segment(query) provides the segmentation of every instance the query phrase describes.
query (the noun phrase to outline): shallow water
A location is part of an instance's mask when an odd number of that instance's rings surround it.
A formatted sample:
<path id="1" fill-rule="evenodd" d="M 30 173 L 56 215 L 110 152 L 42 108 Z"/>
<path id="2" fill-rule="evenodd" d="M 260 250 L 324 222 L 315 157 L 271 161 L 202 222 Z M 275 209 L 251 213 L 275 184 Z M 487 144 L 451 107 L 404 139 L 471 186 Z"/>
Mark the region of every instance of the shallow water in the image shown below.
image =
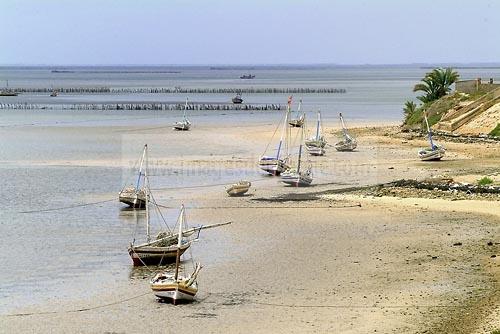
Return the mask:
<path id="1" fill-rule="evenodd" d="M 3 200 L 0 217 L 2 268 L 0 272 L 0 312 L 8 312 L 17 307 L 63 298 L 86 296 L 115 281 L 123 282 L 143 273 L 133 271 L 126 249 L 131 239 L 144 233 L 144 213 L 120 210 L 122 206 L 116 201 L 117 193 L 125 184 L 133 182 L 134 176 L 131 167 L 137 163 L 144 139 L 140 133 L 130 136 L 123 133 L 123 128 L 138 127 L 152 128 L 162 127 L 171 132 L 169 125 L 182 113 L 178 111 L 116 111 L 0 110 L 0 195 Z M 51 73 L 49 68 L 37 68 L 0 68 L 0 79 L 8 79 L 11 87 L 91 86 L 100 85 L 115 87 L 232 87 L 236 86 L 273 87 L 330 87 L 347 89 L 347 94 L 311 94 L 302 96 L 305 110 L 311 111 L 321 107 L 326 121 L 336 119 L 338 112 L 343 112 L 348 120 L 400 120 L 402 103 L 412 95 L 411 88 L 427 70 L 416 67 L 350 67 L 319 69 L 275 69 L 257 68 L 250 71 L 257 76 L 253 81 L 236 79 L 248 69 L 212 70 L 206 67 L 172 68 L 181 73 L 110 73 L 99 68 L 93 73 Z M 242 176 L 251 179 L 259 175 L 258 170 L 224 170 L 192 167 L 188 170 L 182 167 L 157 165 L 151 176 L 155 188 L 167 189 L 229 183 Z M 33 103 L 132 101 L 183 101 L 186 96 L 153 94 L 88 95 L 82 94 L 62 95 L 53 100 L 39 94 L 24 94 L 14 98 L 0 98 L 1 103 L 25 101 Z M 189 114 L 194 123 L 234 125 L 255 122 L 275 123 L 281 116 L 279 112 L 219 112 L 197 111 Z M 166 143 L 158 150 L 161 154 L 175 157 L 183 155 L 207 155 L 206 148 L 181 141 L 177 143 Z M 286 103 L 286 94 L 249 94 L 243 98 L 249 103 Z M 192 101 L 225 102 L 232 97 L 221 94 L 200 94 L 189 97 Z M 206 258 L 216 260 L 219 233 L 215 229 L 209 237 Z M 101 161 L 97 166 L 65 164 L 65 161 Z M 488 75 L 486 70 L 479 71 L 466 70 L 468 76 Z M 170 221 L 174 221 L 178 210 L 169 210 L 166 214 Z M 179 190 L 172 202 L 176 206 L 183 195 Z M 94 202 L 102 203 L 88 206 L 77 206 Z M 210 147 L 210 151 L 217 153 L 217 147 Z M 156 148 L 151 147 L 153 157 Z"/>

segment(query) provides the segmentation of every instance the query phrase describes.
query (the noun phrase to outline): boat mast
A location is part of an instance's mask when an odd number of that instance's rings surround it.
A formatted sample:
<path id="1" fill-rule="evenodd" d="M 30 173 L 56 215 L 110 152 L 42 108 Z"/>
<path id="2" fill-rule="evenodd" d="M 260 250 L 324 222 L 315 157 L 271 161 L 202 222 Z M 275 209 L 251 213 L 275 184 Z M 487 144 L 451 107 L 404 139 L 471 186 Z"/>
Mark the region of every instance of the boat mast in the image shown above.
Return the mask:
<path id="1" fill-rule="evenodd" d="M 300 113 L 302 102 L 302 98 L 301 100 L 300 98 L 299 103 L 297 110 L 297 119 L 301 118 L 300 117 Z"/>
<path id="2" fill-rule="evenodd" d="M 302 145 L 304 134 L 304 129 L 302 129 L 301 134 L 299 149 L 298 162 L 297 169 L 297 173 L 300 174 L 301 159 L 302 151 Z"/>
<path id="3" fill-rule="evenodd" d="M 321 119 L 320 110 L 318 110 L 317 126 L 316 133 L 316 141 L 318 141 L 320 136 L 320 123 Z"/>
<path id="4" fill-rule="evenodd" d="M 146 162 L 146 166 L 144 174 L 145 192 L 145 200 L 146 218 L 146 222 L 147 222 L 146 226 L 146 230 L 147 242 L 150 242 L 150 227 L 149 206 L 149 181 L 147 173 L 148 167 L 147 144 L 146 143 L 144 150 L 144 153 Z"/>
<path id="5" fill-rule="evenodd" d="M 138 191 L 142 174 L 143 163 L 146 155 L 147 145 L 147 143 L 144 147 L 143 152 L 141 159 L 139 171 L 138 177 L 135 190 Z"/>
<path id="6" fill-rule="evenodd" d="M 276 159 L 279 160 L 284 137 L 285 137 L 287 128 L 288 120 L 288 115 L 290 111 L 291 97 L 289 97 L 287 107 L 287 109 L 283 126 L 279 143 L 277 153 Z"/>
<path id="7" fill-rule="evenodd" d="M 344 136 L 347 137 L 347 129 L 344 122 L 343 118 L 342 113 L 339 113 L 340 118 L 343 132 Z"/>
<path id="8" fill-rule="evenodd" d="M 427 114 L 424 110 L 424 118 L 426 123 L 428 134 L 429 141 L 430 143 L 431 149 L 434 149 L 435 146 L 434 146 L 432 138 L 432 133 L 428 122 L 427 115 Z"/>
<path id="9" fill-rule="evenodd" d="M 181 211 L 179 223 L 178 240 L 177 248 L 176 261 L 176 266 L 174 280 L 177 281 L 178 277 L 179 268 L 180 262 L 180 249 L 182 245 L 182 230 L 184 221 L 184 217 L 185 213 L 184 205 L 181 206 Z"/>

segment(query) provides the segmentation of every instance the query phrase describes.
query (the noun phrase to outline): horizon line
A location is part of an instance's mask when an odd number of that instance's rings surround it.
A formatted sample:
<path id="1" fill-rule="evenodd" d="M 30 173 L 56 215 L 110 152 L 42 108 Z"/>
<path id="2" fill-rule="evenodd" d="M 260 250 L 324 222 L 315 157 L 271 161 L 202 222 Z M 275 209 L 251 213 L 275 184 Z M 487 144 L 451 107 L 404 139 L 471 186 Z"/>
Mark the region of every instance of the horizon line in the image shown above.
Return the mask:
<path id="1" fill-rule="evenodd" d="M 138 63 L 114 64 L 107 63 L 101 64 L 82 63 L 78 64 L 24 64 L 20 63 L 16 64 L 0 64 L 0 67 L 58 67 L 56 66 L 64 67 L 66 66 L 71 67 L 75 66 L 88 67 L 99 66 L 104 67 L 109 66 L 121 66 L 125 67 L 130 66 L 149 66 L 154 67 L 167 66 L 190 67 L 203 67 L 207 66 L 212 67 L 240 67 L 259 66 L 263 67 L 274 66 L 278 67 L 295 66 L 336 66 L 341 67 L 356 66 L 360 67 L 367 66 L 427 66 L 431 65 L 460 66 L 485 66 L 500 65 L 500 62 L 425 62 L 403 63 L 321 63 L 316 63 L 237 63 L 203 63 L 153 64 L 142 64 Z"/>

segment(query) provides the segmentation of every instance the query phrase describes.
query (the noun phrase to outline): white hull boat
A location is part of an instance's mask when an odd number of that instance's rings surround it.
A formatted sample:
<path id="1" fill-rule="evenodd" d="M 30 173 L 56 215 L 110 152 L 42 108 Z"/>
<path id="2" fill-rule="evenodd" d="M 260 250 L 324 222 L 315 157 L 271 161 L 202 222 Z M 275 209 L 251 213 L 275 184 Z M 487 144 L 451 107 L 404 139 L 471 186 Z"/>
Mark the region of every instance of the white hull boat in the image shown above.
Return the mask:
<path id="1" fill-rule="evenodd" d="M 181 275 L 179 273 L 181 262 L 181 250 L 183 234 L 183 228 L 185 217 L 185 210 L 183 205 L 181 211 L 179 225 L 177 249 L 175 269 L 175 273 L 171 274 L 167 272 L 161 272 L 155 275 L 150 282 L 151 289 L 156 297 L 162 300 L 171 301 L 174 305 L 181 302 L 186 302 L 193 301 L 198 289 L 197 276 L 202 267 L 199 263 L 196 264 L 193 273 L 187 276 Z"/>
<path id="2" fill-rule="evenodd" d="M 183 120 L 181 121 L 175 122 L 173 126 L 173 129 L 179 131 L 187 131 L 189 130 L 191 126 L 191 122 L 188 119 L 186 115 L 186 113 L 188 105 L 188 99 L 186 98 L 185 106 L 183 116 Z"/>
<path id="3" fill-rule="evenodd" d="M 283 173 L 281 177 L 281 181 L 286 184 L 291 185 L 296 187 L 307 186 L 311 185 L 311 184 L 313 180 L 312 176 L 312 172 L 309 168 L 305 171 L 298 172 L 295 170 L 290 170 L 286 172 Z"/>
<path id="4" fill-rule="evenodd" d="M 187 120 L 183 121 L 181 121 L 174 123 L 173 128 L 174 130 L 183 131 L 187 131 L 190 129 L 191 123 Z"/>
<path id="5" fill-rule="evenodd" d="M 337 151 L 343 152 L 354 151 L 357 147 L 357 143 L 356 139 L 349 134 L 343 118 L 342 113 L 339 113 L 339 116 L 341 124 L 342 130 L 343 140 L 337 142 L 334 146 Z"/>
<path id="6" fill-rule="evenodd" d="M 444 147 L 433 142 L 432 133 L 431 129 L 429 125 L 427 115 L 425 111 L 424 113 L 424 117 L 426 124 L 428 132 L 428 137 L 430 145 L 430 147 L 422 149 L 418 152 L 419 157 L 421 161 L 434 161 L 441 160 L 444 155 L 445 155 L 445 151 L 446 151 Z"/>
<path id="7" fill-rule="evenodd" d="M 146 187 L 147 168 L 147 143 L 144 147 L 140 163 L 139 171 L 137 180 L 135 186 L 128 186 L 123 188 L 120 192 L 118 196 L 119 201 L 127 205 L 132 208 L 144 208 L 146 204 L 147 200 L 148 193 Z M 143 171 L 144 163 L 146 164 L 146 165 Z M 142 187 L 140 186 L 142 181 Z"/>
<path id="8" fill-rule="evenodd" d="M 435 144 L 434 149 L 429 148 L 421 149 L 418 154 L 419 154 L 419 158 L 423 161 L 431 161 L 440 160 L 445 154 L 445 149 L 441 146 L 436 145 Z"/>
<path id="9" fill-rule="evenodd" d="M 289 166 L 286 161 L 282 159 L 278 159 L 275 157 L 264 156 L 260 159 L 259 163 L 259 167 L 263 170 L 272 175 L 278 176 L 283 172 L 289 168 Z"/>
<path id="10" fill-rule="evenodd" d="M 295 119 L 291 119 L 288 123 L 291 127 L 301 127 L 304 125 L 305 119 L 305 115 L 304 113 L 300 114 L 302 102 L 300 99 L 299 104 L 297 111 L 297 116 Z M 289 105 L 291 105 L 291 97 L 289 100 Z"/>
<path id="11" fill-rule="evenodd" d="M 308 140 L 305 141 L 305 145 L 307 150 L 311 155 L 316 156 L 321 156 L 325 154 L 326 153 L 326 149 L 325 148 L 327 143 L 325 139 L 322 134 L 321 118 L 321 114 L 319 110 L 318 113 L 318 117 L 316 127 L 316 135 Z"/>
<path id="12" fill-rule="evenodd" d="M 281 137 L 279 141 L 276 155 L 272 156 L 265 155 L 261 156 L 258 164 L 260 169 L 266 172 L 271 175 L 277 176 L 291 167 L 288 165 L 289 155 L 289 131 L 288 122 L 289 118 L 291 101 L 291 97 L 289 97 L 288 102 L 287 109 L 285 113 L 284 117 L 278 126 L 282 125 Z"/>
<path id="13" fill-rule="evenodd" d="M 317 156 L 323 156 L 326 152 L 326 151 L 323 147 L 309 146 L 306 145 L 307 151 L 308 151 L 310 155 Z"/>
<path id="14" fill-rule="evenodd" d="M 301 135 L 297 163 L 297 168 L 291 168 L 281 174 L 281 181 L 286 184 L 298 187 L 301 186 L 309 186 L 313 180 L 313 176 L 312 169 L 310 166 L 304 170 L 301 170 L 301 163 L 304 132 L 304 129 L 301 129 Z"/>

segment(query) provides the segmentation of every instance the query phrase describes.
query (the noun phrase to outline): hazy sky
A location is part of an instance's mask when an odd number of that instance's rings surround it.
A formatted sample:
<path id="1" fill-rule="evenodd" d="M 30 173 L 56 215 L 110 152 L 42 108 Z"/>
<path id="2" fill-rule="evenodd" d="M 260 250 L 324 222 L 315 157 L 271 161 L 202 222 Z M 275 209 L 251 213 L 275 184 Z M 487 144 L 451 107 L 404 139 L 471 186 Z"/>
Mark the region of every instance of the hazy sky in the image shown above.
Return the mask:
<path id="1" fill-rule="evenodd" d="M 455 0 L 278 0 L 81 0 L 0 0 L 0 64 L 291 64 L 319 63 L 366 64 L 453 62 L 500 62 L 500 0 L 459 1 Z"/>

